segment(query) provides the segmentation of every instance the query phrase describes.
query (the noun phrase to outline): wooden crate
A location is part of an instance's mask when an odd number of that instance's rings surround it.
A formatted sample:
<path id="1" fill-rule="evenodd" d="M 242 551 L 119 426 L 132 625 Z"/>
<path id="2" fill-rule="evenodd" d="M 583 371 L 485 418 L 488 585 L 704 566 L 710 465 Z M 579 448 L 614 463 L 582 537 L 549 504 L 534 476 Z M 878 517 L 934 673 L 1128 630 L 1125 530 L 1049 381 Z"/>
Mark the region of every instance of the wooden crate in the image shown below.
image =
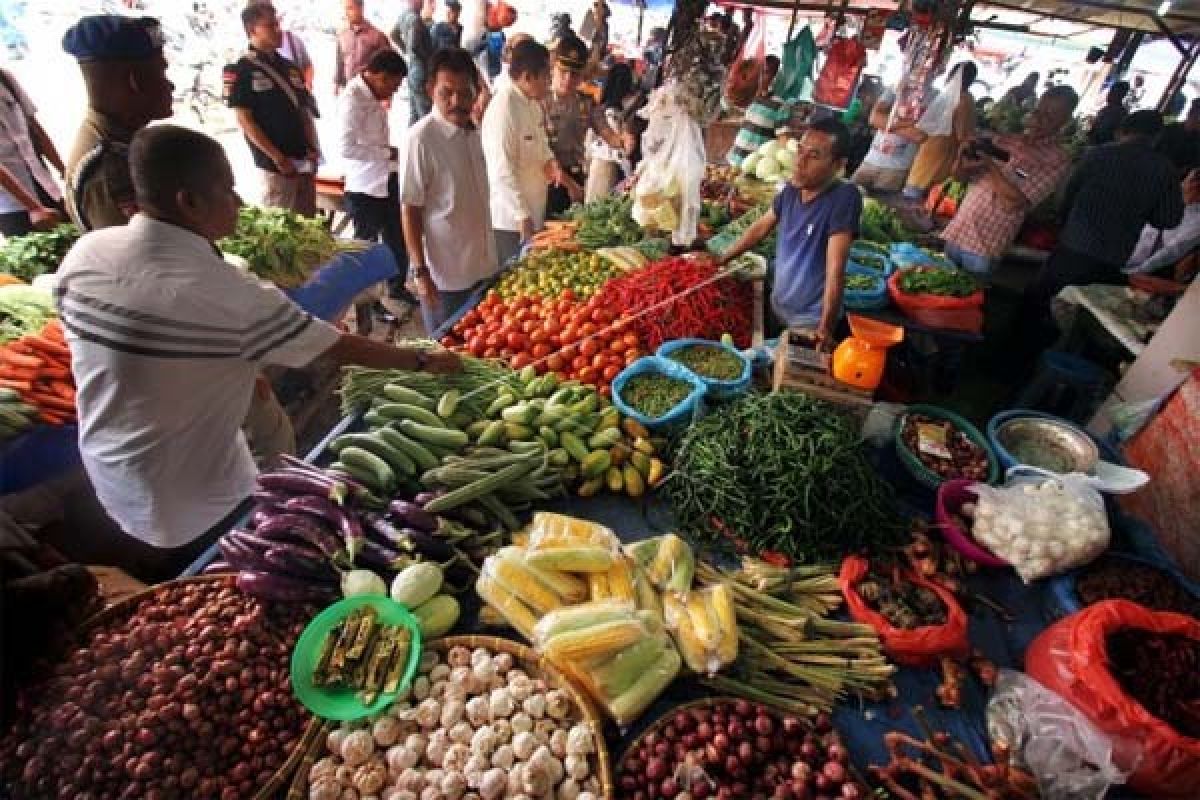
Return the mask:
<path id="1" fill-rule="evenodd" d="M 873 393 L 843 384 L 835 379 L 830 373 L 831 354 L 817 352 L 811 348 L 811 333 L 793 329 L 781 335 L 776 351 L 773 379 L 773 390 L 777 391 L 784 388 L 802 392 L 816 398 L 834 404 L 864 410 L 873 405 Z"/>

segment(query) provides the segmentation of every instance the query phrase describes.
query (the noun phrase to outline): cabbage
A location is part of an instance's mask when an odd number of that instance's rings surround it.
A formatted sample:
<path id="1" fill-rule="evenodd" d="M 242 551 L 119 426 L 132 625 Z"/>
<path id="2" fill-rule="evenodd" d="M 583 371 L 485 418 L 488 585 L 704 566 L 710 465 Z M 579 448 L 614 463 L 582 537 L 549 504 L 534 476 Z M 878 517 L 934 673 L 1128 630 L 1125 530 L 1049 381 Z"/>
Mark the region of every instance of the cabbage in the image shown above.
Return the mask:
<path id="1" fill-rule="evenodd" d="M 761 146 L 758 151 L 763 158 L 774 158 L 780 147 L 779 141 L 771 140 Z"/>
<path id="2" fill-rule="evenodd" d="M 759 153 L 755 152 L 747 156 L 743 161 L 741 167 L 743 173 L 750 174 L 754 174 L 756 169 L 762 158 Z"/>
<path id="3" fill-rule="evenodd" d="M 800 146 L 798 139 L 789 139 L 786 145 L 786 149 L 791 152 L 798 154 Z"/>
<path id="4" fill-rule="evenodd" d="M 789 173 L 794 169 L 796 162 L 796 154 L 790 150 L 786 149 L 781 149 L 777 154 L 776 158 L 781 167 L 783 172 Z"/>
<path id="5" fill-rule="evenodd" d="M 755 172 L 755 176 L 761 181 L 772 183 L 777 182 L 780 177 L 780 169 L 778 161 L 774 158 L 764 158 L 759 164 Z"/>

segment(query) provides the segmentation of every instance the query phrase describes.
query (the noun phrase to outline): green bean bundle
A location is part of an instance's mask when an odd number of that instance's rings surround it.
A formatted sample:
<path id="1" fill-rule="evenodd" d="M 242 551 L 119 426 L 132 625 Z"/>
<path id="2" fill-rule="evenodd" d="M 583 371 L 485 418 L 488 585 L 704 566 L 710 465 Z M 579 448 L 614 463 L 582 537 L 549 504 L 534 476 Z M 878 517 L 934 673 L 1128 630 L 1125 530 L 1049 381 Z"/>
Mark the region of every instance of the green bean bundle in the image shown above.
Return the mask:
<path id="1" fill-rule="evenodd" d="M 748 394 L 693 424 L 680 442 L 667 488 L 680 527 L 699 542 L 723 548 L 736 544 L 754 553 L 777 552 L 799 560 L 823 561 L 871 547 L 899 544 L 905 528 L 889 487 L 879 478 L 865 456 L 855 424 L 828 405 L 797 393 L 783 391 L 770 394 Z"/>

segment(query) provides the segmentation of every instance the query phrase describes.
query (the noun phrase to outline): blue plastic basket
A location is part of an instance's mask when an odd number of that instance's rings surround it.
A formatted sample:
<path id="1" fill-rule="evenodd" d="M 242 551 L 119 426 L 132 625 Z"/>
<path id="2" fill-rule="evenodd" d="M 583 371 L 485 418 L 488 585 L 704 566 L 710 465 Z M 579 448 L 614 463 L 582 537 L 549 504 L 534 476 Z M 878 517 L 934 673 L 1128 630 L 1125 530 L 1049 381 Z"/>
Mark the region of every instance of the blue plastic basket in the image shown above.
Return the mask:
<path id="1" fill-rule="evenodd" d="M 894 270 L 894 265 L 889 257 L 878 251 L 852 244 L 850 251 L 850 261 L 866 269 L 881 273 L 886 279 Z"/>
<path id="2" fill-rule="evenodd" d="M 911 243 L 903 242 L 892 244 L 889 249 L 893 271 L 910 267 L 921 266 L 929 266 L 947 269 L 957 269 L 956 265 L 943 256 L 933 254 Z"/>
<path id="3" fill-rule="evenodd" d="M 877 310 L 885 308 L 890 304 L 885 275 L 876 270 L 864 267 L 852 261 L 847 264 L 846 273 L 848 277 L 854 275 L 869 277 L 876 281 L 875 288 L 868 290 L 858 290 L 846 288 L 843 295 L 843 304 L 847 309 L 863 311 Z"/>
<path id="4" fill-rule="evenodd" d="M 711 396 L 719 398 L 728 398 L 745 392 L 751 386 L 752 372 L 752 361 L 736 349 L 719 341 L 694 338 L 688 338 L 666 342 L 659 347 L 655 355 L 660 358 L 667 359 L 688 371 L 702 382 Z M 671 353 L 692 345 L 704 345 L 718 347 L 738 357 L 744 366 L 738 379 L 726 380 L 710 378 L 692 371 L 670 358 Z"/>
<path id="5" fill-rule="evenodd" d="M 1074 613 L 1082 609 L 1084 605 L 1078 594 L 1076 586 L 1080 574 L 1087 569 L 1086 565 L 1050 579 L 1045 589 L 1043 600 L 1043 611 L 1047 619 L 1051 622 Z M 1109 552 L 1108 556 L 1118 558 L 1159 570 L 1170 577 L 1192 596 L 1200 599 L 1196 586 L 1180 573 L 1173 565 L 1166 561 L 1118 552 Z"/>
<path id="6" fill-rule="evenodd" d="M 692 372 L 676 362 L 656 356 L 647 356 L 639 359 L 619 373 L 612 384 L 612 403 L 624 415 L 634 419 L 650 430 L 658 430 L 689 424 L 703 413 L 703 399 L 707 391 L 704 382 Z M 651 418 L 624 403 L 621 394 L 629 380 L 637 375 L 654 372 L 687 382 L 693 386 L 692 392 L 673 409 L 661 417 Z"/>

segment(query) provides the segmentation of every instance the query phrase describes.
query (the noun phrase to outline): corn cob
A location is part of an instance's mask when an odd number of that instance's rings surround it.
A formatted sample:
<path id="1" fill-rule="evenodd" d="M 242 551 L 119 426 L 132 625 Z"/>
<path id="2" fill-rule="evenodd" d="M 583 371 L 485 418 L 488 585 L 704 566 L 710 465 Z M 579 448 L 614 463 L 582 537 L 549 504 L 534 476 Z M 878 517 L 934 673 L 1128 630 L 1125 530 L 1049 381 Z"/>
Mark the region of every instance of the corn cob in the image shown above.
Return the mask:
<path id="1" fill-rule="evenodd" d="M 607 574 L 609 596 L 615 599 L 632 602 L 636 600 L 632 574 L 633 566 L 630 560 L 622 554 L 618 554 L 611 569 Z"/>
<path id="2" fill-rule="evenodd" d="M 716 652 L 717 657 L 723 666 L 729 665 L 736 660 L 738 653 L 738 628 L 732 591 L 725 583 L 717 583 L 709 589 L 710 597 L 710 605 L 721 635 Z"/>
<path id="3" fill-rule="evenodd" d="M 625 545 L 624 549 L 626 553 L 636 564 L 644 569 L 655 559 L 662 537 L 653 537 L 648 539 L 642 540 Z"/>
<path id="4" fill-rule="evenodd" d="M 715 651 L 721 640 L 721 632 L 709 604 L 709 593 L 702 591 L 692 591 L 687 594 L 687 607 L 692 627 L 698 640 L 702 643 L 706 651 Z"/>
<path id="5" fill-rule="evenodd" d="M 664 610 L 668 627 L 672 634 L 684 662 L 693 671 L 699 674 L 706 674 L 710 671 L 708 654 L 704 645 L 696 635 L 686 601 L 675 593 L 664 594 Z"/>
<path id="6" fill-rule="evenodd" d="M 588 586 L 584 581 L 571 574 L 554 570 L 547 570 L 531 565 L 526 560 L 525 565 L 528 570 L 559 596 L 563 605 L 573 605 L 586 602 L 588 598 Z"/>
<path id="7" fill-rule="evenodd" d="M 651 584 L 643 569 L 635 566 L 634 577 L 634 586 L 638 609 L 655 613 L 663 622 L 663 607 L 662 600 L 658 592 Z"/>
<path id="8" fill-rule="evenodd" d="M 476 591 L 483 600 L 498 610 L 503 617 L 520 633 L 528 639 L 532 640 L 537 620 L 532 611 L 511 593 L 485 573 L 481 573 L 476 584 Z"/>
<path id="9" fill-rule="evenodd" d="M 637 719 L 642 713 L 676 677 L 681 665 L 680 656 L 674 648 L 666 647 L 658 660 L 639 678 L 635 684 L 607 704 L 607 708 L 619 725 L 625 726 Z"/>
<path id="10" fill-rule="evenodd" d="M 540 547 L 529 550 L 526 559 L 527 563 L 538 568 L 563 572 L 596 573 L 606 573 L 612 566 L 614 555 L 612 548 L 596 546 L 554 547 L 544 549 Z"/>
<path id="11" fill-rule="evenodd" d="M 654 584 L 662 590 L 685 591 L 691 588 L 694 571 L 694 557 L 690 545 L 675 534 L 667 534 L 662 538 L 655 556 L 648 569 L 648 574 Z"/>
<path id="12" fill-rule="evenodd" d="M 634 644 L 647 635 L 643 625 L 631 618 L 627 618 L 561 633 L 545 641 L 542 648 L 544 654 L 556 661 L 588 661 L 608 657 Z"/>
<path id="13" fill-rule="evenodd" d="M 542 583 L 520 560 L 511 556 L 505 558 L 498 554 L 488 558 L 483 565 L 483 571 L 495 580 L 539 615 L 543 615 L 563 606 L 559 597 Z"/>
<path id="14" fill-rule="evenodd" d="M 591 600 L 594 601 L 616 598 L 611 598 L 608 572 L 602 573 L 591 573 L 587 575 L 589 587 L 589 595 Z"/>
<path id="15" fill-rule="evenodd" d="M 607 698 L 613 698 L 625 692 L 660 658 L 665 647 L 672 646 L 665 637 L 658 636 L 646 638 L 607 661 L 590 670 L 593 683 L 599 693 Z"/>
<path id="16" fill-rule="evenodd" d="M 591 627 L 618 620 L 627 619 L 634 610 L 631 604 L 608 600 L 604 601 L 586 603 L 559 609 L 544 616 L 537 624 L 535 630 L 535 643 L 542 644 L 560 634 L 583 628 Z"/>

